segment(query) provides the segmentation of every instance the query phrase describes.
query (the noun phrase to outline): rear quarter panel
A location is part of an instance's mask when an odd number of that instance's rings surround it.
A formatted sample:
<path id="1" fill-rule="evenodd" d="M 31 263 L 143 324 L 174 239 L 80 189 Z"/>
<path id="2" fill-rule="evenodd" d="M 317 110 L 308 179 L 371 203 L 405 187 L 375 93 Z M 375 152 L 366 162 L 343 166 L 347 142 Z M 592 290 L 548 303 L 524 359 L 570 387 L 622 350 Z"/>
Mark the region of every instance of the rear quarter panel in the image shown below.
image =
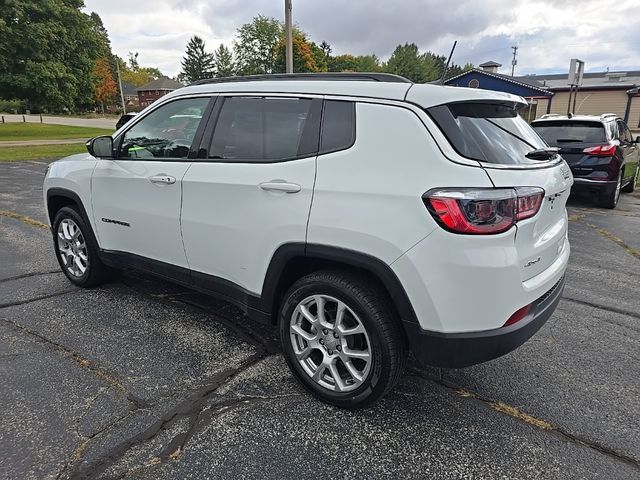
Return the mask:
<path id="1" fill-rule="evenodd" d="M 482 168 L 455 164 L 445 158 L 418 115 L 411 109 L 396 105 L 359 102 L 356 107 L 356 141 L 350 149 L 317 157 L 316 180 L 307 236 L 308 242 L 336 246 L 369 254 L 389 264 L 438 227 L 424 206 L 422 195 L 431 188 L 449 186 L 467 186 L 490 187 L 491 183 Z"/>

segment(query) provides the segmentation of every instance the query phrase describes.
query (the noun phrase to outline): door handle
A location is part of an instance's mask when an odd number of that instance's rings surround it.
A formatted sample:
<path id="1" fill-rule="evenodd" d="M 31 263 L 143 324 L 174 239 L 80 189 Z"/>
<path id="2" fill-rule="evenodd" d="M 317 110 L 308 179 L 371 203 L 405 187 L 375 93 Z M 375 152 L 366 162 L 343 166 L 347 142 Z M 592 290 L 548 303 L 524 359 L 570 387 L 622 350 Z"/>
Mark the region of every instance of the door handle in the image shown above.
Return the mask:
<path id="1" fill-rule="evenodd" d="M 177 181 L 175 177 L 164 174 L 159 174 L 149 177 L 150 182 L 157 184 L 173 184 Z"/>
<path id="2" fill-rule="evenodd" d="M 301 186 L 297 184 L 293 183 L 289 183 L 285 181 L 281 180 L 272 180 L 272 181 L 259 184 L 260 188 L 266 191 L 272 191 L 288 193 L 296 193 L 301 191 Z"/>

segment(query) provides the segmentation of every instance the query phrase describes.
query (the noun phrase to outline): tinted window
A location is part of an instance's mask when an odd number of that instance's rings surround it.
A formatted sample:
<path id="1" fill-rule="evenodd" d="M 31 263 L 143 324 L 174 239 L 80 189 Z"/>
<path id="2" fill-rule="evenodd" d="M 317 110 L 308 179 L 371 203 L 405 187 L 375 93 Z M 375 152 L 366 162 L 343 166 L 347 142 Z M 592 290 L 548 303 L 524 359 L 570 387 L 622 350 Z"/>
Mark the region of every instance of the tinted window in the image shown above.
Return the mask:
<path id="1" fill-rule="evenodd" d="M 355 138 L 355 105 L 353 102 L 329 100 L 325 102 L 324 109 L 320 149 L 320 153 L 325 153 L 345 149 L 353 145 Z"/>
<path id="2" fill-rule="evenodd" d="M 125 133 L 120 150 L 119 157 L 134 158 L 187 158 L 192 143 L 206 107 L 209 102 L 209 97 L 196 98 L 177 100 L 164 105 L 153 111 L 146 116 Z"/>
<path id="3" fill-rule="evenodd" d="M 546 121 L 544 122 L 537 122 L 532 126 L 538 134 L 551 146 L 563 146 L 572 143 L 602 143 L 606 142 L 606 133 L 603 124 L 599 122 L 569 121 Z"/>
<path id="4" fill-rule="evenodd" d="M 230 160 L 268 162 L 290 159 L 315 154 L 318 148 L 320 104 L 320 100 L 314 101 L 310 99 L 294 98 L 275 98 L 231 97 L 225 99 L 219 115 L 209 152 L 209 157 Z"/>
<path id="5" fill-rule="evenodd" d="M 471 103 L 456 103 L 429 108 L 428 112 L 458 153 L 468 158 L 490 163 L 509 164 L 537 164 L 541 162 L 528 159 L 525 155 L 530 151 L 547 147 L 527 122 L 522 119 L 512 107 L 501 104 Z"/>

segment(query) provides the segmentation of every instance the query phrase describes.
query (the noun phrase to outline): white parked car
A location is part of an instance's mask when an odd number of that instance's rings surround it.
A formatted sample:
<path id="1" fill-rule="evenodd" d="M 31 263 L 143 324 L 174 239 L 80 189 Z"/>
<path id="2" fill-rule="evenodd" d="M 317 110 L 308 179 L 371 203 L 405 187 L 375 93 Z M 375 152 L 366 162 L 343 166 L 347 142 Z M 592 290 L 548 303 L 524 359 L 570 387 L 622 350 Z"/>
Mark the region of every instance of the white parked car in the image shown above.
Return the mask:
<path id="1" fill-rule="evenodd" d="M 51 164 L 44 183 L 45 200 L 60 266 L 72 283 L 86 288 L 108 280 L 118 268 L 134 267 L 220 297 L 240 307 L 249 317 L 278 324 L 285 359 L 302 385 L 323 401 L 347 408 L 367 406 L 387 393 L 401 376 L 410 349 L 423 364 L 464 368 L 511 352 L 530 337 L 549 319 L 561 296 L 569 253 L 565 204 L 573 181 L 568 165 L 515 113 L 525 100 L 501 92 L 418 84 L 386 74 L 317 74 L 204 82 L 174 91 L 151 105 L 110 137 L 97 137 L 88 143 L 89 154 L 74 155 Z"/>

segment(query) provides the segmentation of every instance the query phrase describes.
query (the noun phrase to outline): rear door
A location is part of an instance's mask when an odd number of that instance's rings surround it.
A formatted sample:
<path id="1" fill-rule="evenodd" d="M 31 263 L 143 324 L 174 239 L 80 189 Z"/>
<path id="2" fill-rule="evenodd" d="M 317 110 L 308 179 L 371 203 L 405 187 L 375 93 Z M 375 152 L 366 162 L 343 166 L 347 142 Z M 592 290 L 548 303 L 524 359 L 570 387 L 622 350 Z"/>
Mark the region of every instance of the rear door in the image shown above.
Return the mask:
<path id="1" fill-rule="evenodd" d="M 617 122 L 620 135 L 620 145 L 624 161 L 624 181 L 631 181 L 635 176 L 638 163 L 638 145 L 633 141 L 631 133 L 625 122 L 619 119 Z"/>
<path id="2" fill-rule="evenodd" d="M 171 101 L 162 105 L 139 120 L 116 141 L 120 145 L 115 159 L 99 159 L 92 177 L 92 200 L 95 224 L 101 247 L 108 250 L 133 254 L 188 269 L 180 229 L 180 211 L 182 195 L 182 179 L 191 165 L 190 154 L 192 144 L 198 135 L 202 117 L 210 101 L 208 96 Z"/>
<path id="3" fill-rule="evenodd" d="M 568 248 L 566 203 L 573 180 L 569 167 L 562 158 L 550 154 L 546 160 L 534 160 L 526 155 L 533 151 L 546 148 L 545 143 L 536 133 L 515 111 L 512 105 L 487 103 L 458 103 L 429 108 L 428 112 L 442 130 L 458 153 L 467 158 L 479 161 L 484 168 L 496 188 L 540 188 L 545 191 L 539 211 L 535 216 L 518 222 L 515 240 L 523 281 L 530 279 L 550 267 Z"/>
<path id="4" fill-rule="evenodd" d="M 283 244 L 293 242 L 304 243 L 315 178 L 315 164 L 318 147 L 322 99 L 299 96 L 256 96 L 220 96 L 211 116 L 208 135 L 200 149 L 206 157 L 195 162 L 183 179 L 182 229 L 185 247 L 194 280 L 200 287 L 223 294 L 232 294 L 239 289 L 260 295 L 268 265 L 275 251 Z"/>

